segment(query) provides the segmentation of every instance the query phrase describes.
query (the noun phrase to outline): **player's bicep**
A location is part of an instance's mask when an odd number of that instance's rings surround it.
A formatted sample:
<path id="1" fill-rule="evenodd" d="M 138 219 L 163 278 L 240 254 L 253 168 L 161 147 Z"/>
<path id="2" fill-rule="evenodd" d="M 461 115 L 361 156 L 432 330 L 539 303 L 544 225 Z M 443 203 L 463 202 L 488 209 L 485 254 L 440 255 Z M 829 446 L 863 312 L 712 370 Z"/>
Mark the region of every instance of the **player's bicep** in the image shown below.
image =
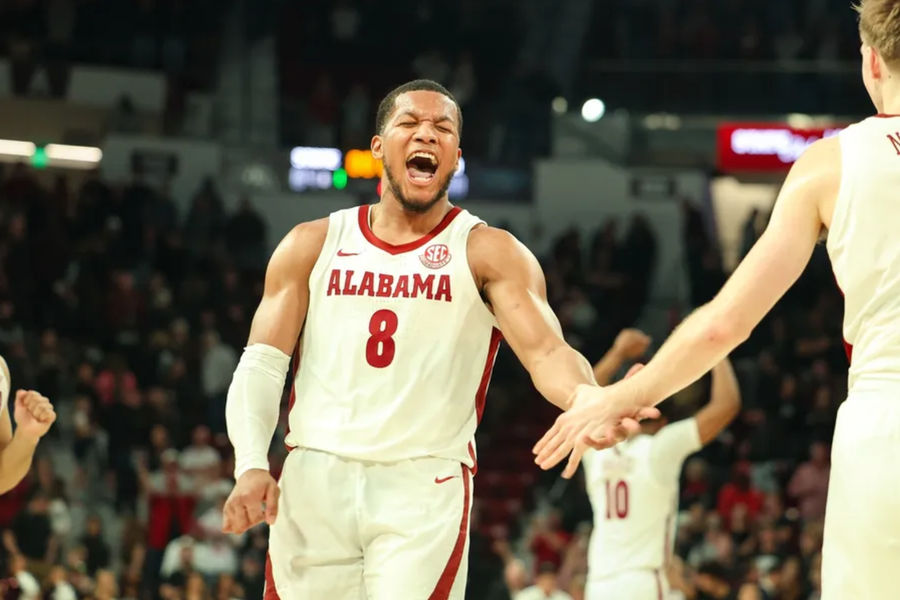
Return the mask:
<path id="1" fill-rule="evenodd" d="M 835 168 L 831 139 L 828 146 L 813 148 L 796 163 L 788 176 L 776 202 L 769 225 L 719 293 L 713 303 L 733 325 L 744 331 L 750 331 L 774 305 L 803 272 L 819 239 L 822 228 L 819 206 L 820 199 L 826 194 L 836 194 L 839 174 L 835 177 Z"/>
<path id="2" fill-rule="evenodd" d="M 327 229 L 327 220 L 301 224 L 289 233 L 274 251 L 267 268 L 263 296 L 253 318 L 247 345 L 261 343 L 275 347 L 288 355 L 292 354 L 306 315 L 309 299 L 309 276 L 320 252 Z"/>
<path id="3" fill-rule="evenodd" d="M 518 242 L 511 238 L 501 240 L 501 251 L 489 253 L 481 266 L 484 273 L 484 293 L 493 310 L 501 331 L 510 346 L 526 367 L 537 357 L 562 343 L 562 331 L 559 321 L 547 302 L 545 280 L 539 264 L 532 254 Z"/>

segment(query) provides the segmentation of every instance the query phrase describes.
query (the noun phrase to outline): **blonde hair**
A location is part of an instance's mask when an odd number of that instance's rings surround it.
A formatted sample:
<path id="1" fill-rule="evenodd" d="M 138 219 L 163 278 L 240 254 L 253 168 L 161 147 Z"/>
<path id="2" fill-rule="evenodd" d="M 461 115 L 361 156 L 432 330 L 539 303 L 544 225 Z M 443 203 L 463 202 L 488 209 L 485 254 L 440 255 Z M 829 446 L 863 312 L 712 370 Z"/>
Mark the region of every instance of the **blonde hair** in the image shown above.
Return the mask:
<path id="1" fill-rule="evenodd" d="M 889 63 L 900 63 L 900 3 L 896 0 L 860 0 L 854 7 L 859 15 L 859 28 L 862 41 L 876 49 L 883 59 Z"/>

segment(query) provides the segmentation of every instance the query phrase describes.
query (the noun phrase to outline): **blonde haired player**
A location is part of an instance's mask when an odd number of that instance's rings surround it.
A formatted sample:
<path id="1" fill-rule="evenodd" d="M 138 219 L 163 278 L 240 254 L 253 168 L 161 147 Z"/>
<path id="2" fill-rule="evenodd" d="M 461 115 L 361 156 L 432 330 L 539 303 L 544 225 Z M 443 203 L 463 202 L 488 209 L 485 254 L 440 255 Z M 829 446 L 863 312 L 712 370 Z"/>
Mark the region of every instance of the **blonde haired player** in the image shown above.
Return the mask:
<path id="1" fill-rule="evenodd" d="M 17 390 L 13 405 L 7 409 L 11 390 L 11 378 L 8 366 L 4 358 L 0 355 L 0 494 L 7 492 L 18 484 L 29 471 L 37 444 L 56 419 L 56 415 L 48 399 L 35 391 Z M 14 410 L 17 428 L 13 434 L 9 410 Z"/>
<path id="2" fill-rule="evenodd" d="M 508 233 L 486 226 L 480 219 L 449 203 L 447 190 L 460 158 L 461 111 L 450 93 L 437 83 L 420 79 L 394 89 L 379 105 L 371 151 L 384 164 L 380 203 L 335 212 L 327 218 L 299 225 L 282 241 L 269 262 L 263 297 L 255 315 L 246 347 L 229 390 L 226 411 L 228 432 L 235 449 L 237 483 L 224 508 L 224 530 L 239 533 L 265 519 L 271 525 L 266 598 L 364 599 L 382 600 L 463 598 L 466 579 L 469 515 L 476 456 L 473 442 L 501 333 L 530 374 L 537 389 L 552 403 L 565 408 L 579 383 L 597 388 L 588 362 L 562 340 L 559 324 L 547 303 L 543 273 L 532 254 Z M 284 378 L 299 336 L 299 367 L 293 379 L 287 443 L 290 448 L 278 488 L 268 471 L 267 453 L 276 424 Z"/>
<path id="3" fill-rule="evenodd" d="M 862 79 L 879 115 L 852 125 L 837 136 L 815 142 L 794 165 L 782 188 L 768 228 L 716 297 L 687 318 L 640 373 L 575 404 L 536 445 L 537 461 L 546 469 L 571 454 L 566 473 L 570 477 L 587 445 L 606 446 L 622 436 L 611 429 L 621 418 L 659 401 L 692 382 L 742 342 L 803 271 L 824 228 L 827 232 L 827 247 L 838 284 L 845 295 L 844 335 L 850 360 L 848 398 L 839 409 L 834 436 L 825 525 L 822 576 L 823 600 L 898 598 L 896 576 L 900 563 L 900 512 L 896 495 L 900 487 L 900 208 L 900 68 L 900 6 L 896 0 L 863 0 L 858 7 L 861 38 Z"/>
<path id="4" fill-rule="evenodd" d="M 620 444 L 607 449 L 586 452 L 583 458 L 586 486 L 594 513 L 594 525 L 588 549 L 588 573 L 585 600 L 625 599 L 630 600 L 657 600 L 668 597 L 669 585 L 666 575 L 675 537 L 680 472 L 685 459 L 717 437 L 739 412 L 741 394 L 732 368 L 727 358 L 713 368 L 710 399 L 693 417 L 669 423 L 665 417 L 643 421 L 641 431 Z M 649 345 L 649 337 L 636 330 L 623 330 L 611 349 L 595 367 L 598 384 L 607 385 L 612 375 L 626 362 L 640 357 Z"/>

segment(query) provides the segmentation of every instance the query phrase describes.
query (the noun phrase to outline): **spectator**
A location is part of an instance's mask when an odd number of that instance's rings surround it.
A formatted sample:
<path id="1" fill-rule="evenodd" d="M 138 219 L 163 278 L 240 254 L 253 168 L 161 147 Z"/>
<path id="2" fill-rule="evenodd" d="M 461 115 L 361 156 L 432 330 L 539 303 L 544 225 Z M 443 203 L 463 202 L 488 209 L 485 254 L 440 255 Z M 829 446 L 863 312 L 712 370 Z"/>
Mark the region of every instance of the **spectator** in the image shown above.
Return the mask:
<path id="1" fill-rule="evenodd" d="M 830 467 L 829 463 L 828 446 L 823 442 L 816 441 L 809 448 L 810 459 L 798 466 L 788 485 L 788 493 L 797 500 L 802 518 L 808 522 L 824 518 Z"/>
<path id="2" fill-rule="evenodd" d="M 746 463 L 739 463 L 734 466 L 731 481 L 723 486 L 718 495 L 717 509 L 724 522 L 729 526 L 732 514 L 736 506 L 744 506 L 751 521 L 757 516 L 763 506 L 763 494 L 751 486 L 750 479 L 750 465 Z"/>
<path id="3" fill-rule="evenodd" d="M 111 556 L 109 546 L 104 538 L 102 528 L 102 523 L 100 519 L 97 515 L 91 515 L 86 522 L 85 533 L 81 539 L 81 544 L 86 552 L 85 564 L 88 575 L 94 576 L 99 569 L 105 569 L 109 567 Z"/>
<path id="4" fill-rule="evenodd" d="M 515 595 L 514 600 L 572 600 L 572 597 L 567 593 L 559 589 L 557 575 L 556 566 L 550 563 L 544 563 L 539 566 L 534 585 L 519 592 Z"/>

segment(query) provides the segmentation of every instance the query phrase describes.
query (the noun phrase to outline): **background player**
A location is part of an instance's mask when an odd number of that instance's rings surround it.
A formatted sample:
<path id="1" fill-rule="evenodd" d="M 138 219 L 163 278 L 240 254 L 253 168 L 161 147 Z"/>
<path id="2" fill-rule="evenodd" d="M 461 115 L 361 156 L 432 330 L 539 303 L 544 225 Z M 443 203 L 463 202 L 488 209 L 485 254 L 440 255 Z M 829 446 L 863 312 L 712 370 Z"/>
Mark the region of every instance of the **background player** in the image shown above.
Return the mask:
<path id="1" fill-rule="evenodd" d="M 605 389 L 602 398 L 575 399 L 574 410 L 562 416 L 535 447 L 541 467 L 550 468 L 573 450 L 565 474 L 570 477 L 588 441 L 605 446 L 621 436 L 609 432 L 619 418 L 656 403 L 695 380 L 750 335 L 756 325 L 801 274 L 823 232 L 827 228 L 827 247 L 838 284 L 845 294 L 844 334 L 850 359 L 848 400 L 840 407 L 834 435 L 823 550 L 822 586 L 824 600 L 896 598 L 896 571 L 900 562 L 900 516 L 895 495 L 900 485 L 900 377 L 900 219 L 900 208 L 895 191 L 900 185 L 900 117 L 900 71 L 900 14 L 895 0 L 863 0 L 859 3 L 863 82 L 879 114 L 843 130 L 840 135 L 815 142 L 793 166 L 780 193 L 768 228 L 716 297 L 687 318 L 640 373 Z"/>
<path id="2" fill-rule="evenodd" d="M 17 390 L 13 408 L 7 409 L 11 388 L 11 378 L 8 366 L 4 358 L 0 355 L 0 494 L 7 492 L 19 483 L 29 471 L 37 445 L 41 437 L 46 434 L 56 418 L 55 411 L 47 398 L 34 391 Z M 14 410 L 17 427 L 13 434 L 9 410 Z"/>
<path id="3" fill-rule="evenodd" d="M 534 256 L 506 232 L 484 226 L 483 222 L 449 203 L 447 190 L 460 158 L 461 111 L 450 93 L 435 82 L 419 80 L 397 87 L 380 104 L 370 150 L 384 163 L 380 203 L 337 212 L 328 218 L 299 225 L 282 241 L 269 262 L 263 297 L 253 321 L 247 347 L 234 376 L 227 402 L 228 433 L 235 449 L 237 483 L 225 506 L 225 532 L 243 532 L 265 518 L 271 526 L 268 598 L 461 598 L 464 592 L 472 473 L 475 469 L 474 436 L 501 331 L 543 396 L 564 409 L 578 384 L 598 390 L 589 363 L 562 340 L 559 323 L 547 304 L 544 277 Z M 267 453 L 277 421 L 284 376 L 301 332 L 299 370 L 294 378 L 287 444 L 294 449 L 287 456 L 278 490 L 268 470 Z"/>
<path id="4" fill-rule="evenodd" d="M 717 437 L 739 412 L 741 402 L 739 388 L 730 362 L 726 359 L 713 368 L 710 399 L 693 417 L 669 424 L 666 416 L 641 422 L 641 431 L 619 445 L 599 451 L 590 450 L 584 456 L 585 479 L 594 514 L 594 525 L 588 551 L 588 577 L 585 595 L 586 600 L 613 599 L 654 600 L 668 596 L 668 582 L 665 574 L 673 547 L 678 503 L 678 481 L 684 459 Z M 636 330 L 624 330 L 617 338 L 616 343 L 598 364 L 605 367 L 596 381 L 601 385 L 609 384 L 611 377 L 606 373 L 615 373 L 625 361 L 627 354 L 623 349 L 637 350 L 650 339 Z"/>

